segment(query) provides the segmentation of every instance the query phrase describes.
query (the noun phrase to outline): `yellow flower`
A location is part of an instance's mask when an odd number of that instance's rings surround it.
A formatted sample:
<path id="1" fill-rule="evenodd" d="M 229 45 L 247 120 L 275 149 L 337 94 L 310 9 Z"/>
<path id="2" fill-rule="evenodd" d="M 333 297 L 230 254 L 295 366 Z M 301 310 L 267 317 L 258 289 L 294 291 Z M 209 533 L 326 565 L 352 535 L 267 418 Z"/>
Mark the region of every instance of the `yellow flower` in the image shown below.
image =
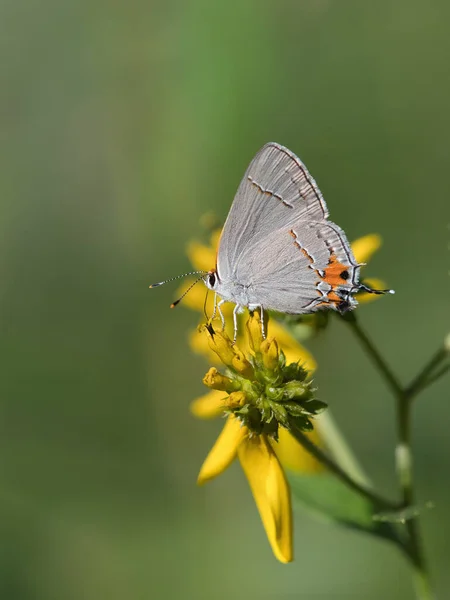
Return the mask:
<path id="1" fill-rule="evenodd" d="M 289 431 L 292 415 L 285 408 L 295 409 L 296 404 L 285 400 L 290 394 L 298 400 L 302 394 L 310 394 L 309 388 L 297 380 L 284 382 L 282 391 L 275 384 L 270 401 L 254 410 L 260 399 L 252 396 L 252 381 L 262 373 L 255 373 L 255 360 L 267 380 L 279 378 L 281 355 L 285 365 L 301 364 L 310 375 L 317 367 L 314 357 L 280 324 L 272 320 L 270 324 L 271 338 L 262 339 L 259 315 L 256 311 L 247 322 L 247 336 L 241 323 L 237 344 L 232 344 L 225 332 L 215 332 L 211 326 L 190 333 L 190 344 L 193 350 L 205 356 L 210 363 L 218 366 L 222 362 L 229 368 L 225 376 L 212 367 L 203 382 L 212 389 L 191 404 L 191 411 L 196 417 L 206 419 L 228 414 L 225 426 L 203 464 L 198 477 L 198 483 L 202 484 L 222 473 L 234 459 L 238 458 L 248 480 L 268 538 L 276 558 L 284 563 L 292 561 L 292 513 L 289 486 L 282 467 L 302 473 L 321 473 L 325 467 L 301 446 Z M 188 255 L 196 270 L 210 270 L 215 264 L 220 231 L 214 231 L 208 246 L 193 242 L 188 246 Z M 354 241 L 352 246 L 357 262 L 367 262 L 381 245 L 381 238 L 374 233 Z M 186 296 L 185 305 L 200 312 L 213 313 L 214 294 L 210 294 L 205 304 L 205 291 L 199 285 Z M 322 446 L 322 440 L 315 429 L 306 433 L 316 445 Z M 232 322 L 232 304 L 226 303 L 223 311 L 228 324 Z M 363 303 L 377 298 L 374 294 L 358 293 L 358 301 Z M 381 281 L 365 279 L 368 286 L 380 289 L 385 286 Z M 186 282 L 180 292 L 184 292 L 191 282 Z M 250 353 L 255 356 L 252 360 L 245 357 Z"/>
<path id="2" fill-rule="evenodd" d="M 272 446 L 284 468 L 294 472 L 306 474 L 317 474 L 323 472 L 325 467 L 299 444 L 297 440 L 285 428 L 280 428 L 278 432 L 278 443 L 271 440 Z M 219 390 L 210 390 L 209 392 L 197 398 L 191 403 L 190 408 L 193 415 L 199 419 L 208 420 L 222 416 L 227 406 L 226 393 Z M 317 447 L 324 446 L 317 430 L 318 425 L 320 430 L 320 416 L 316 427 L 313 431 L 307 434 Z"/>
<path id="3" fill-rule="evenodd" d="M 255 312 L 247 321 L 248 345 L 253 349 L 253 356 L 248 357 L 224 332 L 215 332 L 210 325 L 205 326 L 202 332 L 207 344 L 227 368 L 226 375 L 220 374 L 214 366 L 205 374 L 204 383 L 213 390 L 194 401 L 191 406 L 192 413 L 201 418 L 210 418 L 224 414 L 228 415 L 225 425 L 203 464 L 198 477 L 198 483 L 202 484 L 222 473 L 237 457 L 248 480 L 268 538 L 276 558 L 285 564 L 293 559 L 292 538 L 292 515 L 290 489 L 280 459 L 289 467 L 312 473 L 320 471 L 323 467 L 288 432 L 289 427 L 309 431 L 312 427 L 310 419 L 326 406 L 313 398 L 308 372 L 296 363 L 288 364 L 275 338 L 263 339 L 259 332 L 261 326 L 259 314 Z M 313 441 L 320 443 L 317 434 L 312 431 Z"/>
<path id="4" fill-rule="evenodd" d="M 293 471 L 305 473 L 318 473 L 324 470 L 324 466 L 314 458 L 285 430 L 280 430 L 279 442 L 273 445 L 284 466 Z M 294 337 L 279 323 L 273 320 L 270 323 L 271 333 L 283 350 L 287 363 L 299 362 L 311 374 L 316 370 L 317 364 L 311 353 L 298 343 Z M 191 262 L 196 270 L 208 270 L 215 264 L 217 248 L 220 238 L 221 230 L 216 230 L 211 234 L 210 245 L 204 245 L 197 242 L 191 242 L 188 246 L 187 252 Z M 216 417 L 222 414 L 224 409 L 223 400 L 225 393 L 218 391 L 212 391 L 194 401 L 191 405 L 191 410 L 197 418 L 209 418 Z M 216 352 L 211 349 L 206 335 L 201 335 L 196 328 L 189 335 L 189 343 L 193 351 L 204 356 L 209 364 L 220 365 L 221 361 Z M 256 322 L 259 313 L 255 313 L 255 319 L 247 321 L 247 325 L 253 322 L 253 331 L 244 336 L 243 327 L 239 327 L 239 333 L 237 344 L 245 353 L 256 350 L 251 341 L 252 335 L 258 337 L 254 344 L 262 342 L 260 322 Z M 193 288 L 184 301 L 185 305 L 202 313 L 205 305 L 205 290 L 201 287 Z M 229 302 L 222 307 L 227 323 L 230 323 L 233 307 Z M 213 313 L 213 294 L 209 294 L 206 309 L 208 315 Z M 316 445 L 322 445 L 319 435 L 314 431 L 309 434 Z M 191 282 L 187 282 L 179 291 L 180 294 L 187 289 Z"/>
<path id="5" fill-rule="evenodd" d="M 354 254 L 355 258 L 358 263 L 367 264 L 382 245 L 382 238 L 377 234 L 369 234 L 357 239 L 351 243 L 351 247 Z M 362 304 L 374 301 L 381 296 L 372 293 L 364 292 L 357 293 L 357 299 L 358 303 Z M 381 280 L 376 278 L 364 278 L 364 283 L 369 287 L 375 289 L 385 289 L 386 287 L 385 283 Z"/>
<path id="6" fill-rule="evenodd" d="M 202 466 L 198 478 L 198 483 L 202 484 L 223 472 L 237 456 L 248 480 L 268 538 L 275 556 L 280 562 L 287 563 L 293 561 L 292 526 L 292 515 L 290 489 L 282 467 L 266 435 L 260 435 L 252 436 L 247 427 L 242 425 L 236 417 L 230 415 L 221 433 Z"/>

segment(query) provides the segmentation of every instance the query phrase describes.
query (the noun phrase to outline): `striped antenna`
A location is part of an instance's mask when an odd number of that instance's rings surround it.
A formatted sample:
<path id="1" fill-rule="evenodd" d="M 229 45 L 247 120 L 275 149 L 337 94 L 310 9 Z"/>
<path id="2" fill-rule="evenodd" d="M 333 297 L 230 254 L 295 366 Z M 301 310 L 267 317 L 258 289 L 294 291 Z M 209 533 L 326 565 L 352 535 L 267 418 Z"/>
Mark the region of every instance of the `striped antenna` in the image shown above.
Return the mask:
<path id="1" fill-rule="evenodd" d="M 180 302 L 187 294 L 199 281 L 203 279 L 203 278 L 206 273 L 201 271 L 202 275 L 194 281 L 182 295 L 182 296 L 170 305 L 170 308 L 175 308 Z"/>
<path id="2" fill-rule="evenodd" d="M 199 274 L 205 275 L 208 272 L 204 271 L 193 271 L 195 272 L 191 272 L 176 276 L 166 280 L 152 284 L 149 287 L 150 289 L 155 288 L 167 283 L 190 275 Z"/>
<path id="3" fill-rule="evenodd" d="M 358 289 L 369 293 L 376 294 L 380 295 L 389 293 L 390 294 L 395 294 L 395 291 L 391 289 L 377 290 L 374 289 L 367 286 L 362 283 L 358 283 Z"/>

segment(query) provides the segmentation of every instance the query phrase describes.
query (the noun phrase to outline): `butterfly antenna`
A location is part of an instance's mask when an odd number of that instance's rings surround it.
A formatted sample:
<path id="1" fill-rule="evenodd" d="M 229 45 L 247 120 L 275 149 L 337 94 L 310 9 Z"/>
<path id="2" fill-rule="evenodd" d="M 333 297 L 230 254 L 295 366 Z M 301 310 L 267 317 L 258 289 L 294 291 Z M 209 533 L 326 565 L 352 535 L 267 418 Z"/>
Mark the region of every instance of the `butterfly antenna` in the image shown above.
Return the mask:
<path id="1" fill-rule="evenodd" d="M 374 294 L 380 295 L 387 294 L 395 294 L 395 291 L 391 289 L 378 290 L 371 288 L 367 286 L 362 283 L 359 283 L 358 288 L 359 290 Z"/>
<path id="2" fill-rule="evenodd" d="M 200 271 L 196 273 L 202 273 L 202 275 L 194 281 L 182 295 L 182 296 L 170 305 L 170 309 L 176 307 L 187 294 L 200 280 L 202 280 L 206 272 Z"/>
<path id="3" fill-rule="evenodd" d="M 191 272 L 179 275 L 163 281 L 152 284 L 149 287 L 150 289 L 155 288 L 167 283 L 190 275 L 199 274 L 205 275 L 208 272 L 204 271 L 193 271 L 195 272 Z"/>

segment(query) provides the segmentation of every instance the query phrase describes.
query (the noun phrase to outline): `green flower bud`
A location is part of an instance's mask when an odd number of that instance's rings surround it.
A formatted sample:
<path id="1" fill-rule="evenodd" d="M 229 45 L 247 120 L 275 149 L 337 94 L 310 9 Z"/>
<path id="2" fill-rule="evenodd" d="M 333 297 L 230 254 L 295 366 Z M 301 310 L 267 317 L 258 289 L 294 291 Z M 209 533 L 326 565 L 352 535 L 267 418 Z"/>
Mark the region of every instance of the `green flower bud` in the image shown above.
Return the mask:
<path id="1" fill-rule="evenodd" d="M 271 409 L 276 420 L 281 424 L 287 427 L 288 425 L 288 414 L 286 410 L 283 405 L 276 402 L 269 402 L 270 406 Z"/>
<path id="2" fill-rule="evenodd" d="M 289 381 L 282 386 L 283 395 L 283 399 L 288 400 L 299 399 L 308 397 L 310 394 L 309 386 L 299 381 Z"/>

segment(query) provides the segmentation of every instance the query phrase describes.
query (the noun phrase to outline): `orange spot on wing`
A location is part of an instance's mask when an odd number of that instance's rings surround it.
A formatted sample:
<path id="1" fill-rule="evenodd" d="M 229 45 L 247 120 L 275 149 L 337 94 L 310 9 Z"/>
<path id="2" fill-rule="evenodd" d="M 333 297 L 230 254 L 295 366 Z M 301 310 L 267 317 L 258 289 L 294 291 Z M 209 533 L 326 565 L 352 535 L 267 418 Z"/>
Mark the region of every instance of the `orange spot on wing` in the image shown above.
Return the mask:
<path id="1" fill-rule="evenodd" d="M 342 298 L 337 295 L 334 291 L 330 291 L 327 296 L 330 302 L 338 304 L 342 302 Z"/>
<path id="2" fill-rule="evenodd" d="M 335 254 L 331 254 L 328 266 L 324 270 L 325 274 L 323 279 L 328 283 L 334 288 L 345 283 L 346 279 L 346 276 L 342 277 L 343 272 L 348 274 L 348 266 L 340 263 Z M 332 293 L 330 293 L 329 297 L 331 301 L 331 297 Z"/>
<path id="3" fill-rule="evenodd" d="M 335 254 L 331 254 L 328 265 L 323 271 L 324 275 L 322 279 L 328 283 L 331 287 L 331 289 L 327 294 L 327 298 L 329 303 L 337 305 L 341 304 L 343 298 L 337 293 L 337 289 L 344 284 L 350 277 L 349 266 L 342 263 L 338 260 Z"/>

